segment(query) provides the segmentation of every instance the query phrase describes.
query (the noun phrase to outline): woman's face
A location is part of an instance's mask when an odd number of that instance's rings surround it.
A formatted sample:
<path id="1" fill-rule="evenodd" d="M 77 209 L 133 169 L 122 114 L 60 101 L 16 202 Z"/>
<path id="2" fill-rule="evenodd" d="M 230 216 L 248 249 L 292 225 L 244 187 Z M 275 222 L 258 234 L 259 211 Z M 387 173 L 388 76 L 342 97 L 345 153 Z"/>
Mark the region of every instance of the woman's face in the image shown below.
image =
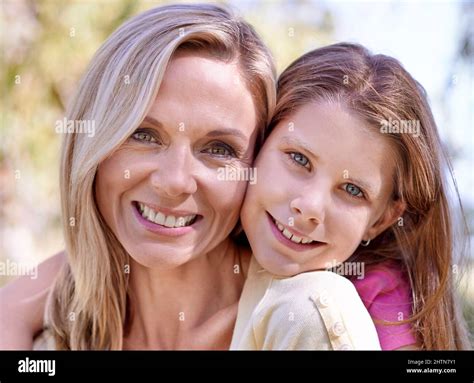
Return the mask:
<path id="1" fill-rule="evenodd" d="M 278 124 L 265 143 L 257 158 L 258 181 L 248 189 L 241 215 L 243 226 L 258 262 L 265 268 L 276 275 L 292 275 L 311 270 L 322 269 L 347 259 L 356 249 L 362 239 L 373 238 L 395 221 L 400 211 L 389 203 L 393 186 L 392 179 L 394 165 L 391 146 L 382 135 L 369 131 L 359 119 L 349 114 L 338 104 L 307 104 L 288 119 Z"/>
<path id="2" fill-rule="evenodd" d="M 179 266 L 204 253 L 208 252 L 224 241 L 236 225 L 247 184 L 245 181 L 227 181 L 219 177 L 219 170 L 227 166 L 235 169 L 246 168 L 251 165 L 256 136 L 256 109 L 251 94 L 245 85 L 237 63 L 225 63 L 196 55 L 181 54 L 173 58 L 166 71 L 156 99 L 142 124 L 123 145 L 99 166 L 96 182 L 96 195 L 100 211 L 109 226 L 124 247 L 135 260 L 145 266 L 168 268 Z"/>

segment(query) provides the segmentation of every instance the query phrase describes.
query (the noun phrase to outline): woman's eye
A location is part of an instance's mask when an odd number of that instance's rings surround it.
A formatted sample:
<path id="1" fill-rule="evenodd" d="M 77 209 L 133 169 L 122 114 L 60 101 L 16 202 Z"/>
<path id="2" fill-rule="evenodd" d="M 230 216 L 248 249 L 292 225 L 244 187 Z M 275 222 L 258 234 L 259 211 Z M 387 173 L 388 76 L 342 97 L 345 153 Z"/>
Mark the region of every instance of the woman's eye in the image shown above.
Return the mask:
<path id="1" fill-rule="evenodd" d="M 309 168 L 310 162 L 309 164 L 309 159 L 304 155 L 302 153 L 296 152 L 290 152 L 289 154 L 293 161 L 297 163 L 297 164 L 307 168 Z"/>
<path id="2" fill-rule="evenodd" d="M 349 183 L 348 183 L 344 185 L 344 190 L 352 196 L 354 197 L 363 198 L 364 196 L 364 195 L 360 188 L 353 184 Z"/>
<path id="3" fill-rule="evenodd" d="M 157 143 L 158 141 L 154 136 L 152 133 L 145 131 L 141 131 L 139 130 L 132 134 L 132 138 L 133 138 L 138 141 L 142 142 L 151 143 Z"/>
<path id="4" fill-rule="evenodd" d="M 235 157 L 235 152 L 232 148 L 227 145 L 223 144 L 216 144 L 204 150 L 204 152 L 218 157 Z"/>

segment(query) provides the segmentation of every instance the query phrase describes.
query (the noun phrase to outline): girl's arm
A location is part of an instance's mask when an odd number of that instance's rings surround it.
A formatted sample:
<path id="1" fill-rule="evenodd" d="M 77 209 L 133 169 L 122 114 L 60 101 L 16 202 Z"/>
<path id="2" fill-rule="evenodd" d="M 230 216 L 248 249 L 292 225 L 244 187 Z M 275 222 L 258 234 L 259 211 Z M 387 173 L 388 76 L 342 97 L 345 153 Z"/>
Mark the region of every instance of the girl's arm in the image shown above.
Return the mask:
<path id="1" fill-rule="evenodd" d="M 60 252 L 42 263 L 38 267 L 37 278 L 33 279 L 29 276 L 23 276 L 16 279 L 0 289 L 0 349 L 4 350 L 25 349 L 32 349 L 34 336 L 42 330 L 44 313 L 47 296 L 57 274 L 61 267 L 66 261 L 65 252 Z"/>

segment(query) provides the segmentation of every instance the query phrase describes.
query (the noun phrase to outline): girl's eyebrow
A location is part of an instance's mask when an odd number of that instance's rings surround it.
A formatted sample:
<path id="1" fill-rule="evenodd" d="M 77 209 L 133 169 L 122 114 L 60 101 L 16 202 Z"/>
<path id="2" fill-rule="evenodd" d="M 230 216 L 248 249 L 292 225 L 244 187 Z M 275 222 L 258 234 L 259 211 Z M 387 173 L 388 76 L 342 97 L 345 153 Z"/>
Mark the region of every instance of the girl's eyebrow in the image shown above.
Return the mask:
<path id="1" fill-rule="evenodd" d="M 295 137 L 285 136 L 284 135 L 281 139 L 282 142 L 287 145 L 290 146 L 300 147 L 301 148 L 307 152 L 313 157 L 317 160 L 320 158 L 315 154 L 307 143 Z"/>

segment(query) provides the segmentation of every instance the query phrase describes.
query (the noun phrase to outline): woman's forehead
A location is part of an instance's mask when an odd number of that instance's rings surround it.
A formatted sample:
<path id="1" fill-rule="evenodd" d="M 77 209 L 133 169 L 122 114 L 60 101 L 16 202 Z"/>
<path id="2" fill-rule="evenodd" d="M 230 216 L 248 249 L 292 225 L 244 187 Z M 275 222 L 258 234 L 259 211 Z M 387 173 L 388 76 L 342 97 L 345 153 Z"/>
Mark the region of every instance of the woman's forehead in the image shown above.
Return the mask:
<path id="1" fill-rule="evenodd" d="M 255 128 L 257 117 L 252 95 L 243 82 L 238 67 L 235 63 L 227 63 L 199 56 L 187 55 L 178 57 L 172 60 L 165 74 L 156 98 L 148 111 L 147 116 L 164 124 L 178 125 L 182 127 L 196 127 L 214 129 L 232 129 L 241 131 L 244 135 L 249 136 Z"/>

